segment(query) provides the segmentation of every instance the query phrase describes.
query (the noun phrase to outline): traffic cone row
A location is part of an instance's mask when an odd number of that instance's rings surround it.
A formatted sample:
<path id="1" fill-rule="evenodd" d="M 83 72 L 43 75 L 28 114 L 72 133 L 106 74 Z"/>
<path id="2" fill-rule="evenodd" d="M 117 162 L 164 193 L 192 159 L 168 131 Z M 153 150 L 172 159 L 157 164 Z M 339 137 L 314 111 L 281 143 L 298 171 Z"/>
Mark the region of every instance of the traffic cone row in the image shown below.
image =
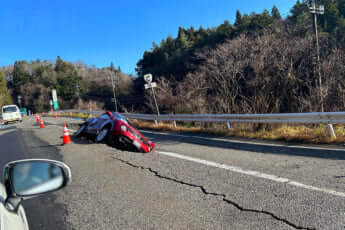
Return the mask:
<path id="1" fill-rule="evenodd" d="M 67 126 L 68 125 L 64 124 L 63 129 L 63 145 L 68 144 L 72 142 L 71 139 L 71 138 L 68 131 Z M 44 128 L 44 124 L 43 119 L 40 118 L 39 115 L 36 114 L 36 122 L 40 124 L 40 128 Z M 55 118 L 57 118 L 57 114 L 55 114 Z"/>
<path id="2" fill-rule="evenodd" d="M 66 124 L 64 124 L 63 135 L 63 145 L 67 144 L 72 142 L 67 128 Z"/>

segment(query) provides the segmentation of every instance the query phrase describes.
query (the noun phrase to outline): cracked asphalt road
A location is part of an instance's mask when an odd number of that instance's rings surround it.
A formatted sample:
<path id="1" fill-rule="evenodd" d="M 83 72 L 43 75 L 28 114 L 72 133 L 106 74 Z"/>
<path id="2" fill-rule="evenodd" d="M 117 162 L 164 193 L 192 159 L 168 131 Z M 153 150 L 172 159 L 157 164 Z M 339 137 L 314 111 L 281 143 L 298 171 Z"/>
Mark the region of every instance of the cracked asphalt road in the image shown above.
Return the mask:
<path id="1" fill-rule="evenodd" d="M 263 179 L 197 163 L 174 158 L 159 154 L 159 151 L 167 151 L 229 165 L 234 165 L 247 170 L 255 170 L 291 179 L 304 184 L 329 189 L 340 192 L 345 192 L 345 151 L 325 150 L 315 150 L 234 142 L 230 140 L 211 140 L 163 135 L 155 133 L 145 133 L 145 135 L 157 143 L 159 147 L 151 154 L 141 154 L 117 150 L 104 144 L 96 144 L 85 139 L 73 139 L 73 143 L 65 146 L 60 146 L 62 133 L 62 122 L 71 123 L 69 119 L 46 118 L 48 124 L 44 130 L 36 127 L 32 118 L 23 123 L 21 129 L 30 133 L 45 143 L 46 150 L 55 151 L 62 156 L 63 161 L 72 167 L 73 183 L 64 190 L 56 194 L 55 204 L 66 209 L 62 212 L 65 229 L 345 229 L 345 198 Z M 24 144 L 30 139 L 24 136 L 23 140 Z"/>

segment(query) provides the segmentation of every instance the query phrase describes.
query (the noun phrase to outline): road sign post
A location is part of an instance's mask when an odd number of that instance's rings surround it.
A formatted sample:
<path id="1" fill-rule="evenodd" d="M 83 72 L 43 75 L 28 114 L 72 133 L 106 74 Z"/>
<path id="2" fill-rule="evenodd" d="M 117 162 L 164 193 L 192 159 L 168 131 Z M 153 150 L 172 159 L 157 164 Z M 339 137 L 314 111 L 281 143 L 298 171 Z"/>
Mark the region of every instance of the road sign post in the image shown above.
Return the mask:
<path id="1" fill-rule="evenodd" d="M 143 85 L 145 86 L 145 89 L 150 89 L 150 88 L 152 89 L 153 97 L 154 99 L 157 112 L 158 117 L 160 114 L 158 105 L 155 94 L 154 88 L 158 86 L 157 85 L 155 82 L 152 82 L 152 74 L 146 74 L 145 76 L 144 74 L 144 79 L 147 84 Z M 157 125 L 157 120 L 156 123 Z"/>
<path id="2" fill-rule="evenodd" d="M 51 110 L 52 113 L 53 111 L 53 101 L 51 99 L 49 102 Z"/>
<path id="3" fill-rule="evenodd" d="M 18 102 L 20 109 L 22 106 L 22 98 L 19 94 L 17 97 Z"/>
<path id="4" fill-rule="evenodd" d="M 113 72 L 111 72 L 110 76 L 112 83 L 113 93 L 113 97 L 112 102 L 114 102 L 115 107 L 115 111 L 118 112 L 116 97 L 116 93 L 115 89 L 116 87 L 116 83 L 114 77 L 115 79 L 115 76 Z"/>
<path id="5" fill-rule="evenodd" d="M 54 88 L 52 91 L 53 105 L 54 110 L 58 110 L 59 108 L 57 96 L 56 90 Z"/>
<path id="6" fill-rule="evenodd" d="M 160 114 L 159 109 L 155 94 L 154 87 L 151 87 L 153 94 L 154 99 L 157 111 L 158 117 Z"/>

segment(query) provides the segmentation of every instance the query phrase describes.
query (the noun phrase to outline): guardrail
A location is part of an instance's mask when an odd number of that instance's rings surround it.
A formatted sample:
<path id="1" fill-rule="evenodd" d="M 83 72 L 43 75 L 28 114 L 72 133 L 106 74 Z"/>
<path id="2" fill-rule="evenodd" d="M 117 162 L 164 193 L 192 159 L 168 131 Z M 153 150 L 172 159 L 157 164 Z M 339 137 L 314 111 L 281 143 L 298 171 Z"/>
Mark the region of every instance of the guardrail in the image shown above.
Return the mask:
<path id="1" fill-rule="evenodd" d="M 228 128 L 230 129 L 230 123 L 287 123 L 310 124 L 328 124 L 328 129 L 331 136 L 335 137 L 334 130 L 332 124 L 338 124 L 345 123 L 345 112 L 314 112 L 310 113 L 298 113 L 254 114 L 165 114 L 161 115 L 147 114 L 121 113 L 128 118 L 155 121 L 157 124 L 157 121 L 173 121 L 176 127 L 176 121 L 197 122 L 218 122 L 227 123 Z M 105 112 L 103 111 L 75 110 L 64 110 L 58 112 L 67 113 L 81 113 L 94 115 L 98 115 Z"/>
<path id="2" fill-rule="evenodd" d="M 165 114 L 161 115 L 147 114 L 121 113 L 123 115 L 129 118 L 155 121 L 184 121 L 207 122 L 219 122 L 242 123 L 301 123 L 305 124 L 310 123 L 320 124 L 318 123 L 331 124 L 338 124 L 345 123 L 345 112 L 326 112 L 322 113 L 318 112 L 312 113 L 294 113 L 260 114 Z M 98 115 L 104 113 L 104 111 L 75 110 L 61 110 L 60 113 L 81 113 L 94 115 Z"/>

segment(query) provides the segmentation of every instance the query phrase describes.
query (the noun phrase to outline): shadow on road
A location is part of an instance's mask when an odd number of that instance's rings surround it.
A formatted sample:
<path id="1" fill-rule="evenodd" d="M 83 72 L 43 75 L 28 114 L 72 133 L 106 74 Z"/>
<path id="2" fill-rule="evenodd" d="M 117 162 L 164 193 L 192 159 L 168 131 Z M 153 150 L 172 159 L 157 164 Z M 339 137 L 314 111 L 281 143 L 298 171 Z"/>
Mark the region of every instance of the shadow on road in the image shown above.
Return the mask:
<path id="1" fill-rule="evenodd" d="M 257 152 L 265 154 L 289 155 L 298 156 L 320 158 L 338 160 L 345 160 L 345 150 L 338 150 L 326 149 L 328 150 L 302 148 L 285 146 L 273 146 L 268 144 L 262 143 L 258 144 L 252 143 L 242 143 L 234 142 L 230 140 L 209 140 L 201 139 L 190 136 L 191 137 L 186 137 L 186 135 L 182 137 L 156 134 L 150 133 L 144 133 L 147 137 L 157 143 L 168 144 L 172 144 L 185 143 L 211 147 L 236 150 L 253 152 Z"/>
<path id="2" fill-rule="evenodd" d="M 35 146 L 31 146 L 29 147 L 33 149 L 36 148 L 48 148 L 62 146 L 62 144 L 57 144 L 53 145 L 45 145 Z"/>
<path id="3" fill-rule="evenodd" d="M 73 143 L 78 144 L 105 144 L 110 147 L 115 149 L 123 151 L 136 153 L 139 154 L 143 154 L 125 146 L 117 145 L 115 146 L 111 145 L 105 141 L 98 143 L 93 140 L 93 138 L 89 137 L 80 137 L 78 138 L 74 136 L 71 136 L 71 139 Z"/>
<path id="4" fill-rule="evenodd" d="M 10 130 L 17 129 L 17 127 L 15 126 L 0 126 L 0 133 L 1 131 Z"/>

